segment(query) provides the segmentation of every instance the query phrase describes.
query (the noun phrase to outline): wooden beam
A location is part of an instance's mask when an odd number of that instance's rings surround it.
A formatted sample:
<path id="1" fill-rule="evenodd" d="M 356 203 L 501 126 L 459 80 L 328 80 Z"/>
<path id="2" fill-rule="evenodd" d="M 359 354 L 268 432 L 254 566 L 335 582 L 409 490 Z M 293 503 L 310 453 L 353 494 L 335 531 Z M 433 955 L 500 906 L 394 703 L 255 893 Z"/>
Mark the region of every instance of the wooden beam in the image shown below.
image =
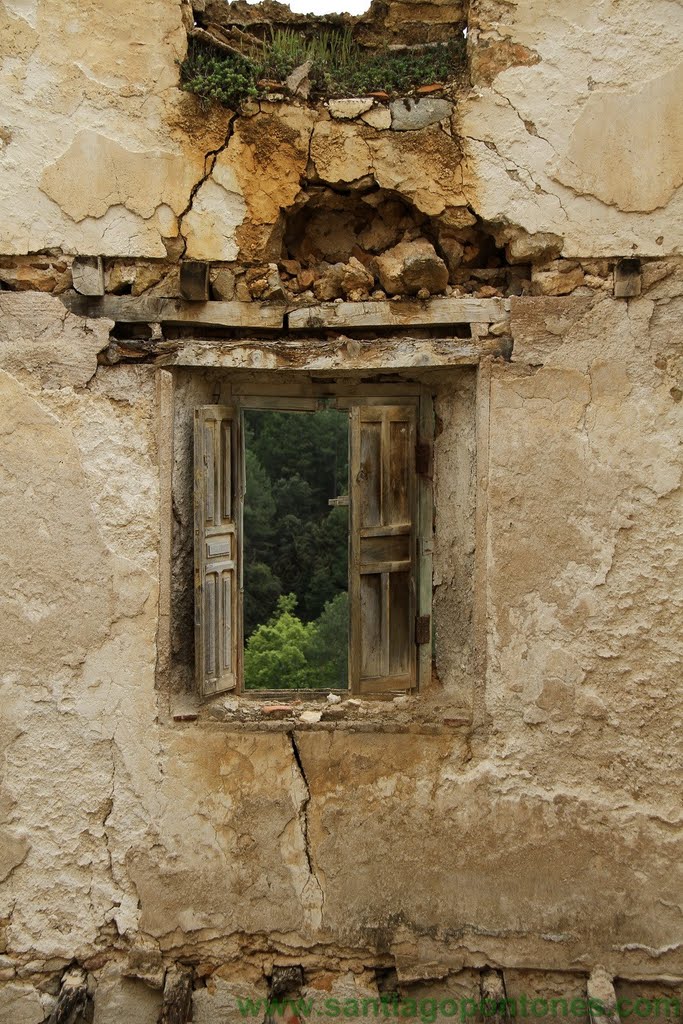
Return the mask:
<path id="1" fill-rule="evenodd" d="M 329 303 L 292 310 L 288 316 L 288 326 L 292 329 L 313 329 L 325 327 L 342 327 L 346 328 L 426 326 L 465 323 L 488 323 L 500 321 L 508 315 L 510 301 L 503 298 L 478 299 L 477 298 L 437 298 L 426 300 L 374 301 Z"/>
<path id="2" fill-rule="evenodd" d="M 329 328 L 349 329 L 375 327 L 389 327 L 400 329 L 415 326 L 437 326 L 464 323 L 490 323 L 502 320 L 508 316 L 509 300 L 502 298 L 479 299 L 465 298 L 437 298 L 429 300 L 414 300 L 328 303 L 292 310 L 288 315 L 288 327 L 294 330 Z M 285 306 L 281 304 L 232 301 L 228 302 L 214 301 L 201 302 L 178 299 L 107 295 L 100 298 L 65 293 L 60 298 L 71 312 L 90 317 L 105 317 L 119 322 L 193 324 L 230 328 L 249 328 L 282 329 L 285 325 Z"/>
<path id="3" fill-rule="evenodd" d="M 198 366 L 271 370 L 300 370 L 335 371 L 424 369 L 467 365 L 476 366 L 484 356 L 506 356 L 506 339 L 488 337 L 481 339 L 444 339 L 382 338 L 367 342 L 344 337 L 328 340 L 308 338 L 290 338 L 273 341 L 258 340 L 212 341 L 180 340 L 174 343 L 177 347 L 173 352 L 166 341 L 155 359 L 159 365 Z M 147 356 L 154 354 L 147 348 Z"/>
<path id="4" fill-rule="evenodd" d="M 190 968 L 180 964 L 175 964 L 169 968 L 166 974 L 163 995 L 163 1001 L 158 1020 L 160 1024 L 186 1024 L 190 1020 L 192 1007 L 192 972 Z"/>
<path id="5" fill-rule="evenodd" d="M 86 256 L 82 257 L 76 256 L 72 264 L 72 279 L 74 289 L 83 296 L 103 296 L 105 291 L 104 284 L 104 274 L 102 257 L 96 256 Z"/>
<path id="6" fill-rule="evenodd" d="M 182 298 L 194 302 L 205 302 L 209 300 L 209 263 L 190 260 L 183 260 L 180 264 L 180 290 Z"/>
<path id="7" fill-rule="evenodd" d="M 65 293 L 59 297 L 71 312 L 92 318 L 103 317 L 119 322 L 176 324 L 180 325 L 195 324 L 208 326 L 246 328 L 283 329 L 285 306 L 265 303 L 233 301 L 227 302 L 214 301 L 200 302 L 176 299 L 107 295 L 101 298 L 95 298 Z"/>
<path id="8" fill-rule="evenodd" d="M 81 1019 L 81 1014 L 85 1010 L 88 1000 L 86 972 L 78 966 L 67 970 L 62 979 L 58 999 L 48 1019 L 48 1024 L 71 1024 L 76 1018 Z"/>

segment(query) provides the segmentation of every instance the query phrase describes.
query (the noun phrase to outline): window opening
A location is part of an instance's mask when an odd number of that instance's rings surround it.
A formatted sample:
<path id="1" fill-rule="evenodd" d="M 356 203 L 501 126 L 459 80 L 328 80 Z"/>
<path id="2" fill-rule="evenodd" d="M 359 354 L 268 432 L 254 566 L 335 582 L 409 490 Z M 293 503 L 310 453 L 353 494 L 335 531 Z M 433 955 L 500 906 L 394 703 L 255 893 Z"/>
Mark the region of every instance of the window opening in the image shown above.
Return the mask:
<path id="1" fill-rule="evenodd" d="M 194 415 L 195 664 L 198 690 L 203 698 L 241 688 L 254 692 L 348 689 L 357 694 L 407 692 L 429 677 L 431 665 L 432 404 L 428 398 L 367 395 L 289 399 L 245 394 L 233 405 L 197 406 Z"/>
<path id="2" fill-rule="evenodd" d="M 349 413 L 332 407 L 310 412 L 247 409 L 244 413 L 245 488 L 244 519 L 244 686 L 246 690 L 346 689 L 348 685 L 349 606 L 348 602 L 349 488 L 348 476 Z"/>

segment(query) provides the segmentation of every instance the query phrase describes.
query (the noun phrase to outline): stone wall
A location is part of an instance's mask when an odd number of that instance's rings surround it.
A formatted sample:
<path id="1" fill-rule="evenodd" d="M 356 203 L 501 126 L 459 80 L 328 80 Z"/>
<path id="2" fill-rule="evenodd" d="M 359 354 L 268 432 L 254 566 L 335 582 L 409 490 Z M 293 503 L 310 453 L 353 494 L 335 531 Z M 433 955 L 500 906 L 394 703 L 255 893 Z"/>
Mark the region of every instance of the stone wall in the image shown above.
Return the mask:
<path id="1" fill-rule="evenodd" d="M 404 998 L 479 999 L 494 969 L 506 992 L 583 997 L 601 965 L 626 999 L 682 995 L 680 825 L 682 609 L 681 459 L 683 267 L 680 227 L 680 6 L 670 1 L 472 0 L 468 14 L 471 86 L 443 96 L 453 113 L 425 127 L 396 131 L 382 103 L 353 117 L 334 117 L 326 105 L 266 101 L 243 114 L 201 107 L 176 87 L 191 11 L 173 0 L 127 5 L 3 1 L 0 6 L 4 53 L 0 67 L 0 282 L 2 698 L 0 705 L 0 1021 L 39 1024 L 54 1010 L 67 967 L 83 968 L 85 1020 L 153 1024 L 177 962 L 190 967 L 194 1022 L 239 1021 L 235 997 L 286 992 L 362 999 L 397 990 Z M 399 371 L 435 394 L 435 680 L 428 692 L 309 724 L 221 704 L 198 717 L 191 693 L 164 685 L 162 637 L 170 568 L 168 388 L 196 387 L 199 374 L 254 373 L 265 337 L 256 330 L 217 357 L 198 352 L 187 326 L 180 355 L 175 332 L 71 312 L 74 258 L 104 256 L 104 287 L 111 297 L 178 299 L 180 258 L 211 262 L 212 298 L 287 309 L 335 298 L 302 284 L 283 242 L 314 188 L 354 197 L 385 192 L 403 205 L 449 270 L 445 299 L 508 303 L 501 323 L 473 324 L 471 345 L 505 337 L 504 355 L 472 357 L 468 366 Z M 631 297 L 620 297 L 619 268 L 624 257 L 640 258 Z M 356 350 L 347 340 L 339 366 L 358 375 Z M 247 287 L 275 272 L 272 296 Z M 412 348 L 430 342 L 432 330 L 412 333 Z"/>

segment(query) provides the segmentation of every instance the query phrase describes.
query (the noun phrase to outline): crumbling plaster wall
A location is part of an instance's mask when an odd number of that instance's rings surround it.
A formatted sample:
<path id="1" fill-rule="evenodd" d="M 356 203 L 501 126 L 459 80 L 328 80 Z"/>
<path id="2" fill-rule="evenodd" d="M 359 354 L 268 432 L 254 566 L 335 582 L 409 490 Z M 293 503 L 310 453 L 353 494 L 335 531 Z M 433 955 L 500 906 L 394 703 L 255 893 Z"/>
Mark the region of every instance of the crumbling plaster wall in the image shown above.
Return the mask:
<path id="1" fill-rule="evenodd" d="M 597 962 L 625 978 L 683 975 L 680 893 L 681 650 L 681 339 L 683 272 L 675 258 L 644 263 L 642 296 L 624 301 L 607 294 L 511 300 L 512 360 L 479 367 L 476 397 L 464 386 L 456 411 L 443 395 L 436 465 L 438 503 L 458 509 L 454 475 L 471 479 L 478 523 L 453 530 L 452 509 L 437 514 L 436 626 L 448 631 L 448 587 L 472 588 L 472 622 L 452 624 L 464 654 L 440 658 L 441 687 L 458 695 L 458 713 L 416 700 L 399 725 L 370 719 L 360 728 L 258 728 L 168 721 L 156 684 L 160 539 L 159 402 L 153 365 L 97 366 L 112 323 L 73 316 L 52 295 L 0 293 L 2 671 L 0 841 L 0 1018 L 38 1023 L 52 1004 L 61 970 L 75 957 L 92 971 L 102 1007 L 122 998 L 116 971 L 148 980 L 125 983 L 143 1024 L 154 1020 L 163 963 L 181 956 L 202 966 L 210 984 L 195 997 L 195 1019 L 210 1021 L 239 985 L 260 993 L 272 962 L 302 962 L 324 987 L 368 984 L 369 967 L 397 965 L 404 977 L 438 978 L 440 990 L 474 991 L 476 968 L 492 963 L 508 969 L 508 987 L 529 987 L 529 970 L 573 972 L 579 989 Z M 489 222 L 563 237 L 564 255 L 665 257 L 680 248 L 680 195 L 674 139 L 677 5 L 661 0 L 638 3 L 488 2 L 471 6 L 474 91 L 458 103 L 450 135 L 439 126 L 388 141 L 381 130 L 317 117 L 312 139 L 327 181 L 378 170 L 417 204 L 470 208 Z M 19 254 L 54 247 L 71 252 L 156 257 L 178 249 L 178 221 L 200 257 L 219 259 L 206 225 L 233 251 L 259 252 L 275 210 L 294 201 L 315 115 L 301 107 L 261 112 L 250 121 L 281 125 L 292 151 L 270 163 L 274 187 L 252 191 L 249 182 L 268 172 L 244 150 L 251 123 L 215 111 L 200 125 L 194 99 L 177 92 L 175 60 L 186 46 L 181 8 L 167 1 L 137 7 L 6 3 L 0 9 L 4 40 L 0 253 Z M 198 185 L 233 128 L 213 174 L 214 192 Z M 424 165 L 424 139 L 443 157 Z"/>
<path id="2" fill-rule="evenodd" d="M 357 164 L 357 176 L 373 171 L 383 187 L 399 187 L 427 213 L 440 213 L 446 205 L 467 205 L 487 221 L 564 238 L 564 256 L 665 255 L 681 249 L 681 98 L 681 7 L 673 0 L 649 0 L 645 3 L 593 0 L 472 0 L 469 19 L 473 90 L 459 99 L 450 129 L 395 134 L 364 124 L 330 121 L 328 115 L 296 107 L 276 115 L 268 108 L 233 125 L 229 111 L 200 112 L 196 99 L 177 90 L 177 61 L 184 55 L 191 10 L 174 0 L 160 0 L 136 10 L 105 2 L 74 5 L 4 2 L 0 8 L 4 50 L 0 74 L 1 253 L 22 254 L 50 247 L 83 254 L 161 257 L 186 245 L 195 258 L 234 259 L 240 247 L 262 259 L 276 210 L 293 202 L 310 147 L 321 177 L 334 182 L 337 159 Z M 272 184 L 264 191 L 263 171 Z"/>
<path id="3" fill-rule="evenodd" d="M 58 970 L 75 957 L 90 966 L 105 994 L 111 970 L 142 973 L 129 959 L 142 942 L 151 956 L 231 965 L 227 976 L 249 985 L 272 960 L 302 962 L 313 971 L 396 963 L 461 978 L 462 969 L 484 965 L 588 972 L 598 961 L 624 976 L 680 975 L 680 692 L 681 536 L 679 343 L 673 330 L 683 302 L 681 267 L 659 265 L 640 298 L 625 303 L 605 298 L 517 299 L 512 309 L 513 361 L 479 369 L 490 396 L 488 441 L 478 436 L 477 473 L 486 472 L 485 579 L 475 579 L 487 636 L 488 666 L 483 680 L 471 673 L 470 723 L 447 724 L 432 703 L 431 720 L 393 727 L 377 715 L 358 728 L 281 728 L 167 721 L 155 683 L 159 521 L 155 383 L 153 367 L 95 367 L 95 350 L 107 344 L 108 322 L 81 321 L 50 296 L 1 295 L 3 462 L 3 711 L 2 966 L 13 982 L 0 998 L 15 999 L 17 984 L 37 984 L 48 1006 Z M 443 523 L 437 537 L 437 582 L 451 556 Z"/>

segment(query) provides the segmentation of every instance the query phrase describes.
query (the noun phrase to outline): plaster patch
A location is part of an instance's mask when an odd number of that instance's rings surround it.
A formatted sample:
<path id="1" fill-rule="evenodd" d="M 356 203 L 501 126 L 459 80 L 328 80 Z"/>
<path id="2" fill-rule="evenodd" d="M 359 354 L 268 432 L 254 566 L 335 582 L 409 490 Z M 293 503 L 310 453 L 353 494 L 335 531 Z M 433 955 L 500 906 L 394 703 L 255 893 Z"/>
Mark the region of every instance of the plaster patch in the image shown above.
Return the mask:
<path id="1" fill-rule="evenodd" d="M 88 217 L 100 218 L 113 206 L 120 205 L 146 219 L 151 217 L 159 206 L 164 203 L 177 213 L 183 211 L 194 182 L 202 176 L 203 158 L 200 154 L 190 160 L 184 155 L 160 151 L 133 151 L 98 133 L 86 130 L 79 133 L 65 153 L 44 170 L 41 181 L 41 190 L 58 204 L 66 215 L 78 223 Z"/>
<path id="2" fill-rule="evenodd" d="M 618 92 L 596 91 L 590 95 L 571 134 L 565 155 L 561 158 L 555 176 L 557 180 L 581 194 L 589 194 L 625 212 L 650 212 L 667 204 L 683 181 L 683 134 L 679 131 L 683 118 L 683 63 L 677 68 L 646 83 L 639 90 Z"/>

